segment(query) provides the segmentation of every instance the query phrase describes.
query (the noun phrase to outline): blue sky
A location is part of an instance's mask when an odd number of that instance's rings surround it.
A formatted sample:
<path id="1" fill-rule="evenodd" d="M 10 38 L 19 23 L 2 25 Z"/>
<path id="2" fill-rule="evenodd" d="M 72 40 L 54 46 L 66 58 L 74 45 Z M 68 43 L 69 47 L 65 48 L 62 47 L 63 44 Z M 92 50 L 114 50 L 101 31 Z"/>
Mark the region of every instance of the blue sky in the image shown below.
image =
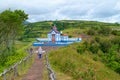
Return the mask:
<path id="1" fill-rule="evenodd" d="M 29 17 L 28 21 L 33 22 L 48 20 L 67 20 L 71 19 L 76 20 L 91 20 L 105 22 L 119 22 L 120 24 L 120 0 L 1 0 L 0 3 L 0 12 L 1 12 L 7 9 L 11 8 L 12 10 L 19 9 L 24 10 L 28 15 L 29 13 Z"/>

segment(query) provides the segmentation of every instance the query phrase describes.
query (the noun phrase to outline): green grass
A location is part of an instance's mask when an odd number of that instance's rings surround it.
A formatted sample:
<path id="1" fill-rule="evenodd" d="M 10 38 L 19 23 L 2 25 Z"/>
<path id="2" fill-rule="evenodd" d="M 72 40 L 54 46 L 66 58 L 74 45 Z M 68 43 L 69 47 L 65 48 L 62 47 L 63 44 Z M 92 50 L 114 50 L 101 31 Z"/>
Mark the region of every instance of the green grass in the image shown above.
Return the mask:
<path id="1" fill-rule="evenodd" d="M 6 61 L 4 66 L 2 65 L 0 65 L 0 73 L 4 71 L 4 70 L 9 68 L 9 67 L 13 65 L 17 62 L 24 58 L 29 54 L 27 52 L 26 54 L 26 49 L 30 47 L 32 44 L 28 42 L 24 42 L 16 41 L 15 45 L 16 53 L 14 55 L 7 57 L 7 61 Z"/>
<path id="2" fill-rule="evenodd" d="M 35 57 L 37 55 L 33 55 L 32 58 L 29 58 L 31 59 L 26 62 L 26 66 L 25 67 L 23 63 L 22 66 L 22 71 L 21 68 L 21 64 L 18 68 L 19 72 L 19 76 L 17 76 L 16 80 L 22 80 L 24 77 L 26 73 L 27 75 L 28 70 L 30 69 L 32 64 L 34 63 Z"/>
<path id="3" fill-rule="evenodd" d="M 2 70 L 9 69 L 9 67 L 14 65 L 16 63 L 23 59 L 30 54 L 26 52 L 26 49 L 30 48 L 32 44 L 33 43 L 27 42 L 16 41 L 15 43 L 15 47 L 16 51 L 15 55 L 9 56 L 7 59 L 9 60 L 5 63 L 7 64 L 4 66 L 1 65 L 0 68 L 1 66 L 0 70 L 1 68 L 1 73 L 4 71 Z M 34 61 L 35 56 L 33 54 L 33 57 L 29 60 L 26 61 L 26 65 L 24 67 L 24 61 L 23 63 L 18 65 L 18 69 L 19 75 L 20 76 L 16 77 L 16 80 L 21 80 L 21 79 L 28 70 L 33 63 Z M 13 76 L 14 74 L 13 73 L 11 74 L 12 73 L 7 73 L 7 76 Z M 0 80 L 3 78 L 4 77 L 0 77 Z"/>
<path id="4" fill-rule="evenodd" d="M 42 68 L 44 69 L 43 72 L 43 80 L 50 80 L 47 78 L 49 78 L 48 74 L 49 75 L 48 71 L 46 67 Z M 46 65 L 46 54 L 43 54 L 43 64 Z"/>
<path id="5" fill-rule="evenodd" d="M 87 29 L 74 28 L 71 28 L 63 30 L 63 34 L 67 34 L 68 36 L 75 37 L 80 37 L 80 33 L 81 34 L 87 31 Z"/>
<path id="6" fill-rule="evenodd" d="M 77 53 L 76 48 L 76 46 L 79 44 L 74 44 L 67 47 L 64 47 L 56 51 L 53 51 L 49 53 L 49 59 L 53 69 L 55 70 L 56 74 L 57 75 L 58 75 L 57 79 L 60 80 L 59 74 L 66 75 L 71 78 L 71 77 L 76 80 L 81 80 L 79 79 L 88 80 L 95 80 L 96 77 L 96 80 L 118 80 L 120 79 L 120 75 L 110 69 L 103 64 L 99 59 L 99 56 L 97 61 L 94 60 L 94 57 L 97 56 L 90 53 L 86 52 L 83 54 L 81 54 Z M 62 80 L 66 80 L 68 79 L 63 79 L 67 77 L 62 76 L 63 78 Z"/>

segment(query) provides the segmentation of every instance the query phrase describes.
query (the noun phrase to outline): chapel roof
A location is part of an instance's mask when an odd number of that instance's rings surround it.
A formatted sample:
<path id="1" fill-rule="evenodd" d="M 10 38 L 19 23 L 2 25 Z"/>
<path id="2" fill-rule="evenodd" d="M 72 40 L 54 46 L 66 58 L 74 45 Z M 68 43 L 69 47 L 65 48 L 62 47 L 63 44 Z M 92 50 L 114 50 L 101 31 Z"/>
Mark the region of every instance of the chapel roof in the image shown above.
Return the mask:
<path id="1" fill-rule="evenodd" d="M 50 32 L 55 31 L 55 33 L 61 33 L 56 29 L 58 28 L 54 25 L 51 31 L 47 33 L 52 33 Z"/>

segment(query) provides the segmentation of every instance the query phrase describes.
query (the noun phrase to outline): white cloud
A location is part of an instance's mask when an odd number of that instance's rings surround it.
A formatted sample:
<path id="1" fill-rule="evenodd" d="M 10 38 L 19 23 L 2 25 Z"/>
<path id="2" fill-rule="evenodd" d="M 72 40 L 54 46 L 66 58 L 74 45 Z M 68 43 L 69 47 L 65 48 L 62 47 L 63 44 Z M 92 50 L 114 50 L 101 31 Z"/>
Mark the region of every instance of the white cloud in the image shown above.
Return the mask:
<path id="1" fill-rule="evenodd" d="M 103 21 L 108 22 L 120 22 L 119 17 L 120 19 L 120 14 L 119 16 L 120 10 L 120 0 L 88 0 L 21 0 L 1 0 L 0 3 L 0 12 L 1 12 L 9 8 L 13 9 L 21 9 L 25 11 L 25 12 L 29 14 L 29 21 L 33 22 L 37 21 L 46 20 L 66 19 L 70 19 L 91 20 Z"/>

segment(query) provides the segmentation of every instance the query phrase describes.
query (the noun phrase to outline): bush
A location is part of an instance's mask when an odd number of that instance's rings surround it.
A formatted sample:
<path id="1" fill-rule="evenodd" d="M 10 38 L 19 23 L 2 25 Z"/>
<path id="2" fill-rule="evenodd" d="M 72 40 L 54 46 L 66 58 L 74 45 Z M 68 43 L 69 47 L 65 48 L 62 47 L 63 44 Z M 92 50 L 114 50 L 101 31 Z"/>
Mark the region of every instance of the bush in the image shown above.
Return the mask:
<path id="1" fill-rule="evenodd" d="M 98 61 L 98 57 L 96 55 L 93 59 L 94 61 Z"/>
<path id="2" fill-rule="evenodd" d="M 97 53 L 99 49 L 99 45 L 96 43 L 92 43 L 94 44 L 90 45 L 89 49 L 92 53 L 96 54 Z"/>
<path id="3" fill-rule="evenodd" d="M 99 43 L 100 41 L 100 37 L 97 37 L 96 35 L 95 40 L 95 41 Z"/>
<path id="4" fill-rule="evenodd" d="M 110 34 L 111 32 L 111 28 L 107 27 L 101 27 L 101 30 L 100 28 L 99 33 L 105 35 L 106 36 Z"/>
<path id="5" fill-rule="evenodd" d="M 110 41 L 108 40 L 102 40 L 100 43 L 100 49 L 105 53 L 109 52 L 109 48 L 110 49 L 112 45 Z"/>
<path id="6" fill-rule="evenodd" d="M 77 52 L 81 54 L 84 53 L 86 48 L 85 49 L 85 45 L 79 45 L 77 48 Z"/>
<path id="7" fill-rule="evenodd" d="M 111 34 L 115 35 L 120 36 L 120 31 L 115 30 L 111 32 L 113 33 Z"/>
<path id="8" fill-rule="evenodd" d="M 87 34 L 90 35 L 95 35 L 95 30 L 93 29 L 89 29 Z"/>
<path id="9" fill-rule="evenodd" d="M 111 69 L 116 70 L 118 67 L 119 69 L 120 64 L 118 62 L 114 61 L 110 61 L 108 64 L 108 65 Z"/>
<path id="10" fill-rule="evenodd" d="M 115 69 L 116 72 L 120 74 L 120 67 L 116 68 L 118 69 Z"/>

